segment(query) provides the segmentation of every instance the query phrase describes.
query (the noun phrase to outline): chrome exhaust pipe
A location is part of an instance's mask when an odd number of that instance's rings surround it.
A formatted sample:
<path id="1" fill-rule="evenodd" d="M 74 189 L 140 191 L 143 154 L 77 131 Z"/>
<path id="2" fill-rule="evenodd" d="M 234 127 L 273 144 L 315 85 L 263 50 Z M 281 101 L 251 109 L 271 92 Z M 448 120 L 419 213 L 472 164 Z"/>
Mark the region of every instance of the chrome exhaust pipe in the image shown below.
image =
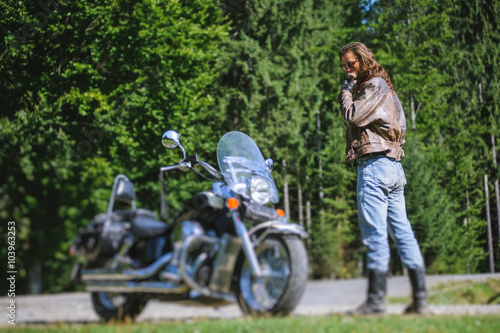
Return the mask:
<path id="1" fill-rule="evenodd" d="M 184 301 L 195 300 L 204 296 L 209 297 L 214 299 L 218 299 L 218 302 L 224 302 L 220 305 L 225 305 L 236 302 L 236 298 L 234 294 L 230 293 L 211 292 L 209 295 L 202 295 L 202 294 L 192 290 L 186 285 L 182 283 L 178 284 L 171 282 L 144 281 L 140 282 L 114 281 L 106 281 L 100 282 L 94 281 L 86 284 L 86 291 L 91 292 L 127 293 L 144 293 L 167 294 L 184 294 L 189 292 Z M 188 304 L 192 305 L 194 304 L 190 303 Z"/>
<path id="2" fill-rule="evenodd" d="M 110 269 L 94 269 L 82 270 L 81 277 L 83 282 L 92 281 L 126 281 L 138 279 L 141 280 L 148 278 L 154 275 L 160 271 L 173 257 L 173 253 L 167 253 L 156 260 L 154 263 L 147 267 L 139 269 L 128 269 L 121 271 L 114 270 Z"/>
<path id="3" fill-rule="evenodd" d="M 182 283 L 181 283 L 150 281 L 143 281 L 139 282 L 129 281 L 93 281 L 86 284 L 86 291 L 91 292 L 101 292 L 124 293 L 161 293 L 165 294 L 174 293 L 183 293 L 189 290 L 189 287 Z"/>

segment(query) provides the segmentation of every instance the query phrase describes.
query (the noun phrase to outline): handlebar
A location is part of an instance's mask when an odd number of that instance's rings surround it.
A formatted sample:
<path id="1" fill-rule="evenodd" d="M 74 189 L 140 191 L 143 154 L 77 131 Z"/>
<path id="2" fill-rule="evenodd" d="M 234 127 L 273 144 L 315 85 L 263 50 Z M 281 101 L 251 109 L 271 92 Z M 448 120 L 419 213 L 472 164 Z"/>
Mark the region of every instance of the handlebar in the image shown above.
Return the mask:
<path id="1" fill-rule="evenodd" d="M 181 169 L 182 171 L 186 171 L 192 168 L 191 162 L 185 162 L 181 161 L 180 164 L 167 166 L 161 167 L 160 170 L 162 173 L 178 169 Z"/>
<path id="2" fill-rule="evenodd" d="M 220 179 L 222 179 L 222 173 L 215 168 L 209 164 L 205 162 L 201 161 L 199 161 L 199 165 L 200 165 L 208 172 L 213 176 L 219 180 Z"/>
<path id="3" fill-rule="evenodd" d="M 174 165 L 166 166 L 160 168 L 161 192 L 161 216 L 166 220 L 168 219 L 167 212 L 165 190 L 165 180 L 163 174 L 166 172 L 178 169 L 182 171 L 186 172 L 194 167 L 194 166 L 199 165 L 202 167 L 216 179 L 214 180 L 219 180 L 223 178 L 221 173 L 215 168 L 209 164 L 198 159 L 198 154 L 193 156 L 188 156 L 178 164 Z M 207 178 L 207 177 L 194 170 L 194 171 Z"/>
<path id="4" fill-rule="evenodd" d="M 197 165 L 199 165 L 202 167 L 214 177 L 218 180 L 222 179 L 222 174 L 215 168 L 208 163 L 203 161 L 199 160 L 197 155 L 189 156 L 176 165 L 165 166 L 160 168 L 161 173 L 166 172 L 173 170 L 179 169 L 182 171 L 186 172 L 190 169 Z"/>

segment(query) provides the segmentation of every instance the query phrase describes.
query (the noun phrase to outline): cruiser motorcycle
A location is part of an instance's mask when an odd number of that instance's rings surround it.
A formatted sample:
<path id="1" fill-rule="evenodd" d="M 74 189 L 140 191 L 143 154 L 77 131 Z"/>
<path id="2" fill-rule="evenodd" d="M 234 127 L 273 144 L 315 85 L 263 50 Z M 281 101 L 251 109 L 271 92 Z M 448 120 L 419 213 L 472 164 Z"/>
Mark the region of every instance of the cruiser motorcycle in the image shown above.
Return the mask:
<path id="1" fill-rule="evenodd" d="M 102 321 L 121 320 L 127 317 L 136 318 L 150 299 L 155 299 L 218 306 L 237 302 L 243 313 L 249 315 L 286 315 L 294 309 L 302 297 L 308 276 L 308 257 L 302 240 L 308 236 L 301 226 L 289 222 L 283 211 L 272 206 L 280 200 L 271 172 L 272 159 L 265 160 L 255 142 L 244 133 L 233 131 L 224 135 L 218 143 L 217 156 L 220 171 L 206 162 L 201 161 L 197 155 L 187 156 L 177 132 L 170 130 L 163 134 L 162 143 L 168 149 L 181 148 L 183 157 L 179 164 L 160 167 L 161 193 L 161 214 L 165 217 L 166 205 L 166 173 L 181 171 L 193 171 L 213 181 L 212 189 L 195 194 L 192 207 L 184 209 L 167 223 L 157 220 L 155 212 L 136 206 L 133 183 L 123 174 L 115 178 L 107 211 L 94 217 L 80 232 L 70 251 L 81 259 L 72 272 L 72 279 L 83 283 L 90 293 L 94 309 Z M 116 209 L 115 204 L 123 206 L 128 209 Z"/>

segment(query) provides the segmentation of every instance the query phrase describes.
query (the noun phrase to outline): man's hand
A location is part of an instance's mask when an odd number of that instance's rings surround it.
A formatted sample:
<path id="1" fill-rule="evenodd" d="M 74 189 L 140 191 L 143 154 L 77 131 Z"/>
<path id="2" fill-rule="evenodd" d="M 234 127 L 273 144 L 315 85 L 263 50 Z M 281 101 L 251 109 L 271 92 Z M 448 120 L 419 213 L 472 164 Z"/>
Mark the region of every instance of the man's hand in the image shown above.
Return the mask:
<path id="1" fill-rule="evenodd" d="M 342 82 L 341 89 L 342 90 L 347 90 L 351 92 L 352 92 L 353 87 L 355 86 L 356 82 L 355 80 L 345 80 Z"/>

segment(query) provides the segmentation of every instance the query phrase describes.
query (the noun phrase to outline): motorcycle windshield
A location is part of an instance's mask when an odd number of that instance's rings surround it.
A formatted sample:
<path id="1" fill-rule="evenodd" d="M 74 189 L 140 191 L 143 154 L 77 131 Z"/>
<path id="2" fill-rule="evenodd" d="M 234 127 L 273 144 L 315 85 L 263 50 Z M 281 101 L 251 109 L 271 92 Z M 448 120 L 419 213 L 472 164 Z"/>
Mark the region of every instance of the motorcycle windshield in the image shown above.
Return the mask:
<path id="1" fill-rule="evenodd" d="M 263 177 L 269 182 L 271 189 L 271 202 L 276 203 L 280 200 L 277 189 L 273 179 L 267 167 L 263 156 L 255 142 L 247 135 L 241 132 L 233 131 L 224 135 L 218 143 L 217 152 L 218 165 L 224 178 L 230 189 L 236 193 L 247 197 L 248 193 L 247 186 L 249 181 L 252 177 L 259 176 Z"/>

